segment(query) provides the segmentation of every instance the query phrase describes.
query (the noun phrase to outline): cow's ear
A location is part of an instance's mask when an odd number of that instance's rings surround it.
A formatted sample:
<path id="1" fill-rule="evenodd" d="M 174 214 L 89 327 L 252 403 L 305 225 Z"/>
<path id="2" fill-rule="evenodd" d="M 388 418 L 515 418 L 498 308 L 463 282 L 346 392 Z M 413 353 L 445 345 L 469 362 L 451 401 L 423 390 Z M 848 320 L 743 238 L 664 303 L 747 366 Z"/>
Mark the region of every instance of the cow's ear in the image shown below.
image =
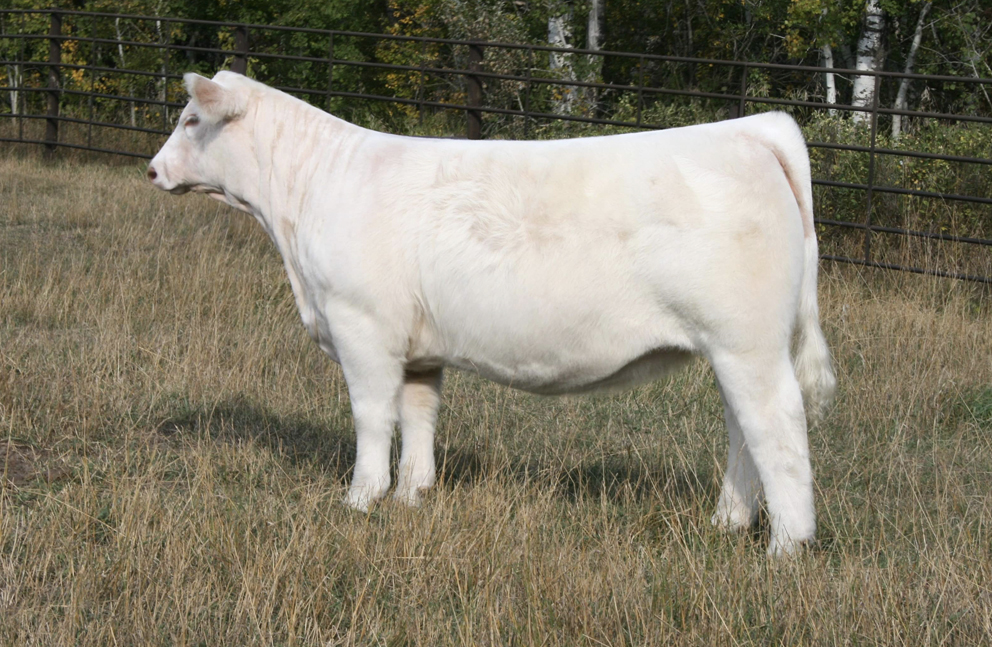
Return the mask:
<path id="1" fill-rule="evenodd" d="M 213 81 L 194 73 L 185 73 L 184 78 L 184 84 L 194 102 L 199 106 L 202 118 L 218 121 L 238 118 L 244 111 L 245 103 L 243 94 L 236 89 L 227 88 Z"/>

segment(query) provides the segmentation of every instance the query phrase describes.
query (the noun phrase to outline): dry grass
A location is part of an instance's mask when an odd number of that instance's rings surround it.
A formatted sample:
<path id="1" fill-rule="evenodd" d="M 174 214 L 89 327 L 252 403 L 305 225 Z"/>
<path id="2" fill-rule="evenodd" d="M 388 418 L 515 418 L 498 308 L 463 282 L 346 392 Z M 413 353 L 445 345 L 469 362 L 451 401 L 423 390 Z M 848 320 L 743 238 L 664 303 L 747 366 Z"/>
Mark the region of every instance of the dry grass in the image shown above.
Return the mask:
<path id="1" fill-rule="evenodd" d="M 340 506 L 353 456 L 353 435 L 342 374 L 305 336 L 278 256 L 255 223 L 202 197 L 169 197 L 145 185 L 140 168 L 42 164 L 7 153 L 0 154 L 0 435 L 3 478 L 0 500 L 0 643 L 12 645 L 446 645 L 980 644 L 992 634 L 992 300 L 975 285 L 837 266 L 825 266 L 821 288 L 825 329 L 834 349 L 840 382 L 839 400 L 827 419 L 811 431 L 820 518 L 819 547 L 795 560 L 768 562 L 763 533 L 728 537 L 709 527 L 726 442 L 711 371 L 699 362 L 673 380 L 614 397 L 543 400 L 452 373 L 448 380 L 438 438 L 442 483 L 419 511 L 384 503 L 366 517 Z"/>

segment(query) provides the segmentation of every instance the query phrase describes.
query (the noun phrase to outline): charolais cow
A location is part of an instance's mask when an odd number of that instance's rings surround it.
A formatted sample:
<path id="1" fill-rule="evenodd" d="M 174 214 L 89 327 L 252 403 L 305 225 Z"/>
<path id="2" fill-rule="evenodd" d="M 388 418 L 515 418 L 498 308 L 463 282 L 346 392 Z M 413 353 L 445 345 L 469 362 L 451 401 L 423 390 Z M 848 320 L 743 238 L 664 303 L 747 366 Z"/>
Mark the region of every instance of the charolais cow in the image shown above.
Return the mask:
<path id="1" fill-rule="evenodd" d="M 280 251 L 306 332 L 344 369 L 356 426 L 357 456 L 346 504 L 364 511 L 390 489 L 390 441 L 398 422 L 403 440 L 394 498 L 414 506 L 435 481 L 434 436 L 444 366 L 469 370 L 500 383 L 540 394 L 573 393 L 626 386 L 658 378 L 697 355 L 711 362 L 723 400 L 729 439 L 729 459 L 713 522 L 733 530 L 753 524 L 763 494 L 770 518 L 770 554 L 790 553 L 815 536 L 815 512 L 805 410 L 817 414 L 829 403 L 835 384 L 829 352 L 818 321 L 817 255 L 808 154 L 800 131 L 790 116 L 774 113 L 672 130 L 553 141 L 471 141 L 394 136 L 360 128 L 244 76 L 224 71 L 211 80 L 191 73 L 184 77 L 191 99 L 172 134 L 146 171 L 154 186 L 173 193 L 202 192 L 254 216 Z"/>

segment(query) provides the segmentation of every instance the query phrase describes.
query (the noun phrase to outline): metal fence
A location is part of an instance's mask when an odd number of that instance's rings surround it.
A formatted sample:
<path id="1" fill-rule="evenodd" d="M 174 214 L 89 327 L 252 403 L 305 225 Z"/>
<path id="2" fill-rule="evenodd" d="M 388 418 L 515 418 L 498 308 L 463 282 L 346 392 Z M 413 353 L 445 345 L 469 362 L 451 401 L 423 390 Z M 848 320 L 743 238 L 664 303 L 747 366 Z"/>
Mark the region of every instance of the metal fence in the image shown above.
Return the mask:
<path id="1" fill-rule="evenodd" d="M 670 128 L 678 108 L 703 106 L 711 118 L 735 118 L 770 109 L 789 109 L 804 126 L 813 159 L 817 222 L 829 243 L 823 258 L 835 261 L 992 283 L 988 252 L 992 246 L 992 109 L 949 112 L 893 109 L 881 105 L 885 86 L 905 78 L 935 93 L 946 87 L 988 97 L 992 79 L 846 70 L 807 66 L 706 59 L 249 24 L 235 24 L 163 17 L 67 11 L 0 10 L 0 56 L 6 80 L 0 90 L 0 142 L 41 145 L 49 157 L 62 148 L 149 159 L 185 103 L 181 71 L 230 67 L 355 121 L 367 113 L 401 118 L 421 125 L 437 114 L 464 116 L 464 136 L 472 139 L 509 134 L 527 137 L 558 133 L 548 125 L 565 123 L 608 130 Z M 847 81 L 857 76 L 874 78 L 874 93 L 870 107 L 824 102 L 818 78 L 828 71 Z M 971 143 L 958 152 L 946 135 L 932 146 L 921 146 L 922 138 L 887 138 L 883 123 L 896 117 L 918 125 L 949 129 Z M 550 56 L 569 57 L 574 63 L 567 75 L 548 64 Z M 955 254 L 927 254 L 945 244 L 954 246 Z M 950 269 L 937 266 L 950 255 L 958 259 Z M 905 253 L 909 241 L 917 241 L 916 257 Z M 607 64 L 613 70 L 611 83 L 602 81 Z M 599 74 L 576 75 L 582 66 Z M 924 175 L 938 185 L 919 185 Z M 861 113 L 861 119 L 845 118 L 845 113 Z M 700 90 L 702 78 L 711 90 Z"/>

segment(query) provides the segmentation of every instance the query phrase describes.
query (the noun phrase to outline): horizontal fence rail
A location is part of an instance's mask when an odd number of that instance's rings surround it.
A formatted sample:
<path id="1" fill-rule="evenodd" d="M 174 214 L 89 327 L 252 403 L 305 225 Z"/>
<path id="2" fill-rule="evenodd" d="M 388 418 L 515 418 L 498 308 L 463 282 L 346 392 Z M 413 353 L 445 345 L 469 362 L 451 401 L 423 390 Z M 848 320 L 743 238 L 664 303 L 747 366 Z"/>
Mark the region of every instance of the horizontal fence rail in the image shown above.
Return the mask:
<path id="1" fill-rule="evenodd" d="M 372 126 L 429 122 L 441 115 L 449 127 L 460 114 L 466 138 L 560 136 L 631 130 L 662 129 L 689 122 L 694 110 L 704 119 L 736 118 L 772 109 L 788 109 L 805 130 L 814 165 L 814 192 L 821 236 L 837 235 L 821 258 L 841 262 L 991 283 L 990 263 L 969 250 L 992 250 L 992 105 L 973 100 L 974 108 L 948 111 L 937 101 L 916 110 L 883 106 L 893 83 L 909 82 L 924 88 L 919 96 L 989 97 L 992 79 L 680 57 L 523 44 L 474 41 L 134 15 L 53 10 L 0 10 L 0 142 L 40 145 L 49 158 L 60 148 L 149 159 L 185 104 L 181 73 L 226 68 L 248 75 L 351 120 L 378 119 Z M 821 79 L 826 73 L 849 85 L 856 76 L 875 79 L 870 106 L 824 101 Z M 906 252 L 889 240 L 921 242 L 920 253 L 965 260 L 947 270 L 922 261 L 905 262 Z M 932 137 L 889 135 L 885 126 L 895 121 Z M 550 64 L 552 56 L 572 62 L 567 68 Z M 944 243 L 956 246 L 951 254 L 941 252 Z M 901 252 L 898 262 L 882 256 Z"/>

